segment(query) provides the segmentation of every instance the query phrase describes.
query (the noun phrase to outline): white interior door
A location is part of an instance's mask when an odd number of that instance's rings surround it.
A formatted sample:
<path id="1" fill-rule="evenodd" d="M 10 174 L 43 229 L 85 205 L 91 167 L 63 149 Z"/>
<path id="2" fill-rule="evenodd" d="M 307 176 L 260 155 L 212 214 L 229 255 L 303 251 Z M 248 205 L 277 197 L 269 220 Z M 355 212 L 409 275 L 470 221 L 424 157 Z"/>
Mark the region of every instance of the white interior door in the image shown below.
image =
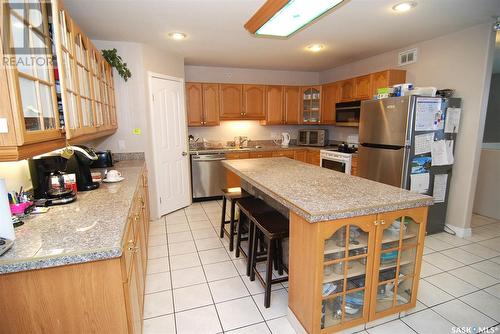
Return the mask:
<path id="1" fill-rule="evenodd" d="M 156 186 L 158 197 L 159 214 L 163 215 L 191 204 L 189 160 L 187 137 L 187 125 L 184 98 L 184 81 L 152 75 L 150 83 L 152 97 L 151 101 L 152 105 L 152 149 L 154 156 Z"/>

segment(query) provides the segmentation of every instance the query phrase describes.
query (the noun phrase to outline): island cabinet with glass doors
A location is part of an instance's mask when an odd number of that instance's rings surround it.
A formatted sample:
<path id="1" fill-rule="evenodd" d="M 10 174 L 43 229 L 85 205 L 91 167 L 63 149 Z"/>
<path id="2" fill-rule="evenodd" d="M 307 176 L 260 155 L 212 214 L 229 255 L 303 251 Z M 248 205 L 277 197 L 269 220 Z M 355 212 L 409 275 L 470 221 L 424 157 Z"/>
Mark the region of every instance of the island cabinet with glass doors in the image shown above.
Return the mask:
<path id="1" fill-rule="evenodd" d="M 290 212 L 290 257 L 289 308 L 305 330 L 309 333 L 332 333 L 415 307 L 425 233 L 427 214 L 427 207 L 416 208 L 316 223 L 311 223 L 294 213 Z"/>
<path id="2" fill-rule="evenodd" d="M 112 69 L 100 52 L 65 10 L 61 1 L 19 1 L 5 0 L 0 7 L 0 14 L 3 23 L 0 27 L 2 65 L 0 69 L 0 161 L 15 161 L 65 146 L 66 141 L 77 143 L 114 133 L 117 128 L 115 99 Z"/>

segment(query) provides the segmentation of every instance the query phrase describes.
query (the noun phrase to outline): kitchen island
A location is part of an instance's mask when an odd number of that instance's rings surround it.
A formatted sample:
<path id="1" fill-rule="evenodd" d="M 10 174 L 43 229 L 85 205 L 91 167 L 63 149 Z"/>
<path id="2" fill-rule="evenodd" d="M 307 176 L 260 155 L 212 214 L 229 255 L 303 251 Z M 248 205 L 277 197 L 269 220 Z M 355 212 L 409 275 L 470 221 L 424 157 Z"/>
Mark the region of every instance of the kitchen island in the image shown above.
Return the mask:
<path id="1" fill-rule="evenodd" d="M 13 248 L 0 257 L 0 300 L 0 320 L 2 333 L 141 333 L 144 284 L 146 271 L 147 243 L 149 216 L 147 171 L 144 160 L 120 161 L 113 168 L 121 172 L 124 180 L 118 183 L 102 183 L 98 189 L 87 192 L 79 192 L 74 203 L 51 207 L 47 213 L 31 216 L 24 220 L 25 224 L 15 229 L 16 239 Z"/>
<path id="2" fill-rule="evenodd" d="M 330 333 L 361 324 L 415 307 L 427 216 L 427 207 L 433 204 L 433 197 L 412 193 L 405 190 L 296 161 L 286 158 L 262 158 L 241 160 L 223 161 L 224 166 L 241 178 L 242 188 L 261 198 L 289 217 L 290 230 L 289 251 L 289 318 L 299 332 L 316 333 Z"/>

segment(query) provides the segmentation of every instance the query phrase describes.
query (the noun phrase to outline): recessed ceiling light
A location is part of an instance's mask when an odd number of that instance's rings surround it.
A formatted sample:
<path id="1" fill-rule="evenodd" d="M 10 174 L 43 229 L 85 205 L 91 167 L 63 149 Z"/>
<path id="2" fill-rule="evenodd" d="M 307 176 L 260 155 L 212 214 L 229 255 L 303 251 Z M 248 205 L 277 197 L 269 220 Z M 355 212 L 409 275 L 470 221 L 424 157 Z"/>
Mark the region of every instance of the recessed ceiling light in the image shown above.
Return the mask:
<path id="1" fill-rule="evenodd" d="M 313 52 L 318 52 L 324 49 L 325 46 L 322 44 L 311 44 L 306 47 L 307 50 Z"/>
<path id="2" fill-rule="evenodd" d="M 169 37 L 175 40 L 182 40 L 186 38 L 188 36 L 184 33 L 180 32 L 171 32 L 170 34 L 169 32 Z"/>
<path id="3" fill-rule="evenodd" d="M 393 10 L 400 13 L 409 11 L 410 10 L 417 6 L 417 3 L 414 1 L 406 1 L 397 4 L 392 7 Z"/>
<path id="4" fill-rule="evenodd" d="M 250 33 L 261 36 L 268 36 L 287 37 L 309 24 L 345 0 L 324 0 L 320 1 L 302 0 L 277 1 L 273 0 L 268 0 L 252 17 L 244 26 Z"/>

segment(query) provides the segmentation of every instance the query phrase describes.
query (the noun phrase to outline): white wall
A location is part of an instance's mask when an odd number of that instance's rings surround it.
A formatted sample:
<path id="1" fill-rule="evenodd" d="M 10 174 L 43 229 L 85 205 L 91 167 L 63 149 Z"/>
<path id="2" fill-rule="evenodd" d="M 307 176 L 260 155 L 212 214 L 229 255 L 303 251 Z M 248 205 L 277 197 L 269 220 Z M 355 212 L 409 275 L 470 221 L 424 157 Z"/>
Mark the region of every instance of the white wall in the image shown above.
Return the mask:
<path id="1" fill-rule="evenodd" d="M 26 190 L 31 189 L 32 187 L 30 174 L 27 160 L 22 160 L 15 162 L 4 162 L 0 163 L 0 177 L 6 180 L 7 191 L 15 190 L 18 191 L 21 186 Z"/>
<path id="2" fill-rule="evenodd" d="M 146 103 L 144 72 L 144 65 L 142 45 L 138 43 L 115 41 L 103 41 L 98 40 L 93 41 L 97 48 L 101 49 L 109 49 L 116 48 L 119 54 L 126 63 L 133 76 L 125 82 L 114 69 L 115 96 L 117 109 L 117 114 L 118 130 L 114 135 L 104 138 L 98 139 L 92 143 L 99 149 L 109 149 L 115 152 L 144 152 L 147 146 L 147 134 Z M 142 129 L 142 135 L 133 135 L 133 128 L 138 128 Z"/>
<path id="3" fill-rule="evenodd" d="M 117 48 L 119 54 L 132 72 L 132 77 L 126 82 L 114 71 L 114 75 L 117 109 L 118 129 L 115 134 L 106 138 L 98 139 L 89 144 L 99 149 L 109 149 L 115 152 L 123 153 L 132 152 L 144 152 L 150 175 L 151 217 L 158 218 L 157 192 L 155 178 L 155 172 L 151 149 L 153 145 L 150 131 L 152 123 L 149 116 L 149 93 L 147 87 L 148 71 L 170 76 L 184 78 L 184 59 L 179 55 L 147 45 L 138 43 L 115 41 L 93 41 L 99 49 Z M 133 128 L 141 128 L 141 135 L 133 134 Z"/>
<path id="4" fill-rule="evenodd" d="M 232 83 L 266 84 L 287 85 L 315 85 L 319 83 L 319 72 L 293 71 L 287 71 L 269 70 L 220 67 L 201 66 L 185 65 L 185 75 L 186 81 L 201 82 Z"/>
<path id="5" fill-rule="evenodd" d="M 447 224 L 453 225 L 457 231 L 470 232 L 469 228 L 478 169 L 480 146 L 482 140 L 486 110 L 487 93 L 489 88 L 493 56 L 494 36 L 491 23 L 486 23 L 431 40 L 408 46 L 407 48 L 418 47 L 418 62 L 401 68 L 407 70 L 407 81 L 419 86 L 435 86 L 439 88 L 451 88 L 456 90 L 456 96 L 463 98 L 463 110 L 460 131 L 456 144 L 454 169 L 447 215 Z M 397 68 L 397 55 L 400 49 L 389 52 L 320 73 L 320 82 L 330 82 L 389 68 Z"/>
<path id="6" fill-rule="evenodd" d="M 475 196 L 474 207 L 474 213 L 500 220 L 500 207 L 499 203 L 500 195 L 500 148 L 496 149 L 482 149 L 479 170 L 479 174 Z"/>

